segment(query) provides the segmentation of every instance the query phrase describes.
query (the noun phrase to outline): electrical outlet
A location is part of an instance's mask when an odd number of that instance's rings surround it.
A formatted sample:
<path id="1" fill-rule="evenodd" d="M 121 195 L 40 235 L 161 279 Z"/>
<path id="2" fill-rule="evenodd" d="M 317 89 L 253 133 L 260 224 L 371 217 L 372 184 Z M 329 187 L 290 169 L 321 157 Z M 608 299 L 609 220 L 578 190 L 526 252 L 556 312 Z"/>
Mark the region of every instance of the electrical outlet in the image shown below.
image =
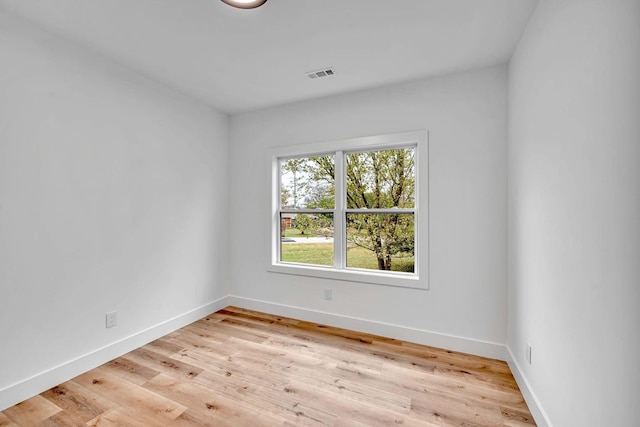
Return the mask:
<path id="1" fill-rule="evenodd" d="M 111 312 L 106 314 L 106 328 L 110 328 L 116 326 L 117 324 L 117 312 Z"/>
<path id="2" fill-rule="evenodd" d="M 327 300 L 332 300 L 332 290 L 330 289 L 325 289 L 324 292 L 324 299 Z"/>
<path id="3" fill-rule="evenodd" d="M 530 366 L 532 363 L 532 347 L 528 342 L 526 345 L 526 350 L 525 357 L 526 355 L 526 360 Z"/>

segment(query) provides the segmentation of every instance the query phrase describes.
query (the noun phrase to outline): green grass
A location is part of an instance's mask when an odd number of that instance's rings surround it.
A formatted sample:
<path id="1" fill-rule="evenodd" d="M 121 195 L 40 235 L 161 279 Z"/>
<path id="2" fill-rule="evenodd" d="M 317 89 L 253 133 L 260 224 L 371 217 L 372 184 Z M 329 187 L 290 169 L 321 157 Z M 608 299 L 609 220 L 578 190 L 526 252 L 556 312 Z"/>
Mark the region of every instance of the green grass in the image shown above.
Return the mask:
<path id="1" fill-rule="evenodd" d="M 284 262 L 291 262 L 320 265 L 333 265 L 333 243 L 282 243 L 281 260 Z"/>
<path id="2" fill-rule="evenodd" d="M 291 229 L 286 229 L 285 232 L 284 237 L 293 238 L 315 237 L 319 237 L 316 235 L 308 231 L 304 234 L 301 233 L 300 230 L 293 228 L 289 228 Z"/>
<path id="3" fill-rule="evenodd" d="M 347 266 L 351 268 L 359 268 L 377 270 L 378 266 L 377 258 L 373 252 L 360 247 L 348 246 L 347 251 Z M 414 256 L 399 256 L 391 258 L 391 271 L 404 272 L 414 272 Z"/>
<path id="4" fill-rule="evenodd" d="M 281 261 L 286 262 L 290 262 L 319 265 L 330 266 L 334 264 L 333 257 L 333 243 L 282 243 Z M 347 261 L 348 267 L 377 270 L 378 266 L 376 257 L 374 253 L 363 248 L 351 246 L 347 248 Z M 405 272 L 413 272 L 414 266 L 414 256 L 392 257 L 392 271 Z"/>

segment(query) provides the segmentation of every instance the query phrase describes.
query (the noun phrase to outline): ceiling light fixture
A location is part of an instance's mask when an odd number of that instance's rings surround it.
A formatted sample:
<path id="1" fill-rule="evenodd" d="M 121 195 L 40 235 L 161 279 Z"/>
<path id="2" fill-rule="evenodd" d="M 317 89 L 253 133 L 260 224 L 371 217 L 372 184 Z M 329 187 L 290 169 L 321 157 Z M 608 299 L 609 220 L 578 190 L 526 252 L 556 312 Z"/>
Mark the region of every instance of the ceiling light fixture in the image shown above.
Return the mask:
<path id="1" fill-rule="evenodd" d="M 228 5 L 238 8 L 245 9 L 251 9 L 256 8 L 264 4 L 268 0 L 220 0 Z"/>

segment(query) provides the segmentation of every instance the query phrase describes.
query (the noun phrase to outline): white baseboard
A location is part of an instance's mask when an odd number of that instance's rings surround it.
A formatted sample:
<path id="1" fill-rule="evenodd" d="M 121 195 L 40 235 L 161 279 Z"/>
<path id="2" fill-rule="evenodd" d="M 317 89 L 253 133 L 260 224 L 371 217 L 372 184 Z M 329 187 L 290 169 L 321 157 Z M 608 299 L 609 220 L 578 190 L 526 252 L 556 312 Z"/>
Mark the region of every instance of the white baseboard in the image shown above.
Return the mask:
<path id="1" fill-rule="evenodd" d="M 529 408 L 530 412 L 531 412 L 538 427 L 553 427 L 546 413 L 543 409 L 538 399 L 529 384 L 514 356 L 509 346 L 506 347 L 507 353 L 507 362 Z"/>
<path id="2" fill-rule="evenodd" d="M 31 377 L 0 390 L 0 411 L 38 394 L 131 351 L 229 305 L 228 298 L 226 296 L 194 309 L 115 342 L 40 373 L 36 374 Z"/>
<path id="3" fill-rule="evenodd" d="M 491 342 L 444 334 L 381 322 L 292 306 L 235 296 L 229 296 L 229 305 L 293 318 L 382 336 L 435 347 L 481 356 L 505 361 L 507 356 L 505 345 Z"/>

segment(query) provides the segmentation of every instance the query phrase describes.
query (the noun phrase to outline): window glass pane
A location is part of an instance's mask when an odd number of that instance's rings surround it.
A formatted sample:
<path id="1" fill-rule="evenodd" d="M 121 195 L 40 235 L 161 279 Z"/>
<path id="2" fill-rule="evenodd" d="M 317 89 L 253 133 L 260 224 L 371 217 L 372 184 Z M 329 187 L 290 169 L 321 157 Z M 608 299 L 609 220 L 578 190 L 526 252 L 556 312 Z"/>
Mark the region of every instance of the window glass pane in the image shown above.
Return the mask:
<path id="1" fill-rule="evenodd" d="M 280 213 L 281 229 L 281 239 L 280 247 L 281 261 L 306 264 L 332 266 L 334 265 L 334 246 L 333 242 L 334 230 L 333 214 L 328 213 L 310 214 L 300 214 Z"/>
<path id="2" fill-rule="evenodd" d="M 347 268 L 354 268 L 407 272 L 413 273 L 415 269 L 415 247 L 414 214 L 410 213 L 402 214 L 370 214 L 348 213 L 346 217 L 347 235 Z"/>
<path id="3" fill-rule="evenodd" d="M 328 209 L 333 209 L 335 204 L 334 192 L 335 188 L 334 167 L 334 155 L 287 159 L 280 160 L 280 201 L 282 209 L 313 209 L 317 208 Z"/>
<path id="4" fill-rule="evenodd" d="M 347 208 L 390 208 L 394 207 L 405 208 L 413 208 L 415 204 L 415 181 L 414 160 L 415 148 L 402 148 L 373 151 L 348 153 L 346 157 L 346 182 Z"/>

